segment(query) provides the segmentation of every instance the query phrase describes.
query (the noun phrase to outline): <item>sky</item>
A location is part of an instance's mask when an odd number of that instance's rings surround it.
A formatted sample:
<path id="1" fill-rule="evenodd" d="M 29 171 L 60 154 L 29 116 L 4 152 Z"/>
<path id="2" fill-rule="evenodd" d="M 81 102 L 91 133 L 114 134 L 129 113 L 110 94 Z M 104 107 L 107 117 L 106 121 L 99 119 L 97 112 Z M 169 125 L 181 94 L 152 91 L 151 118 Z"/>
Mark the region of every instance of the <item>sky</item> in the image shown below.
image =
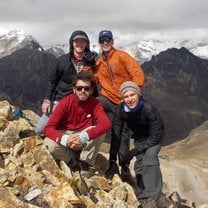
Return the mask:
<path id="1" fill-rule="evenodd" d="M 208 38 L 208 0 L 101 0 L 14 0 L 0 0 L 0 35 L 12 30 L 23 30 L 26 35 L 32 35 L 41 45 L 56 44 L 67 44 L 69 37 L 74 30 L 84 30 L 88 34 L 91 41 L 97 41 L 99 31 L 105 29 L 113 31 L 115 41 L 122 41 L 126 42 L 131 41 L 138 41 L 139 39 L 164 38 L 170 38 L 174 39 L 181 38 Z"/>

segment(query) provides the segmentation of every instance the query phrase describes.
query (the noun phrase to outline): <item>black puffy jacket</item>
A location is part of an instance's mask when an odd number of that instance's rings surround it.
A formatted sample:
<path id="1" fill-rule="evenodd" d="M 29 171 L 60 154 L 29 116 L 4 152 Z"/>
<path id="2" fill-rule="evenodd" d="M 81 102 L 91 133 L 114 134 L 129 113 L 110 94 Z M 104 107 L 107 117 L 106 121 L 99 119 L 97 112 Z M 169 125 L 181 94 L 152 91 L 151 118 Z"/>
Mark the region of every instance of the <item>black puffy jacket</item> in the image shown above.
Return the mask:
<path id="1" fill-rule="evenodd" d="M 69 40 L 69 42 L 70 52 L 61 56 L 57 61 L 56 65 L 52 71 L 49 81 L 49 85 L 47 91 L 47 96 L 46 98 L 52 101 L 58 101 L 65 96 L 71 93 L 72 93 L 73 87 L 73 81 L 77 73 L 72 62 L 73 47 L 73 38 L 77 35 L 82 35 L 86 36 L 88 44 L 87 43 L 86 51 L 90 51 L 89 39 L 87 35 L 84 31 L 76 30 L 78 31 L 73 32 Z"/>
<path id="2" fill-rule="evenodd" d="M 125 121 L 128 127 L 132 132 L 131 138 L 134 139 L 134 142 L 139 151 L 139 152 L 143 152 L 148 148 L 157 144 L 161 143 L 164 133 L 164 128 L 163 121 L 156 107 L 149 102 L 141 98 L 140 102 L 142 102 L 141 108 L 135 112 L 125 112 L 123 107 L 124 103 L 120 103 L 117 107 L 113 117 L 111 146 L 110 151 L 110 160 L 116 160 L 116 157 L 119 150 L 121 139 L 122 131 Z"/>

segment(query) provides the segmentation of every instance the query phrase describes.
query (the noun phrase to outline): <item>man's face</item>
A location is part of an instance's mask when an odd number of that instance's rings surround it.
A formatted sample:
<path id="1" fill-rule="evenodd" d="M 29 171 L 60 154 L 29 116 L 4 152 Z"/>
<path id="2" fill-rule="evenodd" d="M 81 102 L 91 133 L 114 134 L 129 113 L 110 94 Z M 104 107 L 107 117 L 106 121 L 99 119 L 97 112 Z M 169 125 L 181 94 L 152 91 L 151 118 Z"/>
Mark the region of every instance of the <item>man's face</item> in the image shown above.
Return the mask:
<path id="1" fill-rule="evenodd" d="M 132 90 L 129 90 L 125 92 L 122 97 L 123 99 L 123 100 L 130 110 L 131 109 L 132 109 L 136 107 L 139 102 L 139 96 L 136 92 Z"/>
<path id="2" fill-rule="evenodd" d="M 89 81 L 78 80 L 78 81 L 74 87 L 73 86 L 73 91 L 74 93 L 77 97 L 80 102 L 87 101 L 91 95 L 93 91 L 93 87 L 92 89 L 91 85 Z"/>
<path id="3" fill-rule="evenodd" d="M 73 42 L 73 47 L 75 52 L 78 53 L 83 53 L 85 49 L 87 46 L 87 41 L 85 39 L 79 38 L 80 39 L 75 39 Z"/>
<path id="4" fill-rule="evenodd" d="M 112 49 L 114 42 L 111 38 L 105 37 L 104 37 L 99 40 L 99 44 L 101 48 L 104 52 L 108 52 Z"/>

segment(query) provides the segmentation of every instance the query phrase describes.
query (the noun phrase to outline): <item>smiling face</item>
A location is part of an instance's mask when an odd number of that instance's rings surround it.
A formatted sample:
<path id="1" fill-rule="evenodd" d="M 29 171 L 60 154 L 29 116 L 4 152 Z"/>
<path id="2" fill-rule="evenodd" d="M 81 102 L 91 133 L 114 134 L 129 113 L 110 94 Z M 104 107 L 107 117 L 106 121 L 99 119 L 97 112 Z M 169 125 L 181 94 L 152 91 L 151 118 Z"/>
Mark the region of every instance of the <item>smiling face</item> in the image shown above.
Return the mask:
<path id="1" fill-rule="evenodd" d="M 137 105 L 139 102 L 139 96 L 135 91 L 131 90 L 127 90 L 122 96 L 124 102 L 127 106 L 129 109 L 134 109 Z"/>
<path id="2" fill-rule="evenodd" d="M 113 39 L 106 37 L 104 37 L 99 40 L 99 44 L 101 48 L 104 52 L 109 52 L 112 48 L 114 43 Z"/>
<path id="3" fill-rule="evenodd" d="M 90 81 L 78 80 L 76 84 L 73 88 L 73 91 L 77 97 L 80 102 L 82 102 L 87 101 L 92 94 L 93 92 L 93 87 L 92 89 Z"/>
<path id="4" fill-rule="evenodd" d="M 85 39 L 80 38 L 73 40 L 73 46 L 75 55 L 77 52 L 77 54 L 81 54 L 84 53 L 85 49 L 87 46 L 87 41 Z"/>

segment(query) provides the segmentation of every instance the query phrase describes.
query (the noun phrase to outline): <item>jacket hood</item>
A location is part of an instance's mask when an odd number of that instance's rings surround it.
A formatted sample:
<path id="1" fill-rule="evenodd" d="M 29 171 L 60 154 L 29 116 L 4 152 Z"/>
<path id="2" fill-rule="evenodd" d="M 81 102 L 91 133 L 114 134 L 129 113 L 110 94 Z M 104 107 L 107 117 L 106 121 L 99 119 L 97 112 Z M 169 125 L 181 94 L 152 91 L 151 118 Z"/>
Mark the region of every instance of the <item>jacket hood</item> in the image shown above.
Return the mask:
<path id="1" fill-rule="evenodd" d="M 80 35 L 85 36 L 87 40 L 87 44 L 86 51 L 89 51 L 90 49 L 90 45 L 89 38 L 85 32 L 80 30 L 76 30 L 78 31 L 74 31 L 69 39 L 69 46 L 70 54 L 73 50 L 73 38 L 78 35 Z"/>

